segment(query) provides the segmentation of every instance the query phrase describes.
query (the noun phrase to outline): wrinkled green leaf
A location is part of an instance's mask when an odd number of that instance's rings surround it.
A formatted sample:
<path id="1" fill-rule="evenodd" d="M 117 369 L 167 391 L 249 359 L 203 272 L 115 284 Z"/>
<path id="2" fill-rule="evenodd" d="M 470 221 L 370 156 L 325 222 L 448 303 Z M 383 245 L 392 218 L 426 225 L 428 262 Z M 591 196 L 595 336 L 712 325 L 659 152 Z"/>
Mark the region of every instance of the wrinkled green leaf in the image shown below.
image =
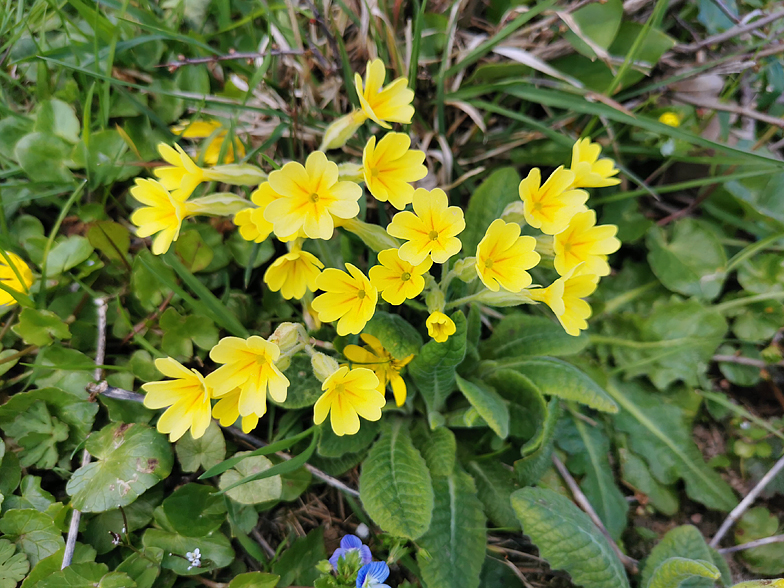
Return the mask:
<path id="1" fill-rule="evenodd" d="M 20 314 L 18 323 L 12 327 L 12 331 L 21 337 L 26 344 L 42 347 L 51 344 L 54 339 L 71 339 L 71 334 L 68 325 L 52 312 L 45 310 L 39 310 L 32 308 L 24 308 Z"/>
<path id="2" fill-rule="evenodd" d="M 281 475 L 275 475 L 266 478 L 248 482 L 227 491 L 229 497 L 242 504 L 258 504 L 280 498 L 282 488 Z M 262 473 L 274 466 L 269 459 L 263 456 L 249 456 L 250 452 L 238 452 L 234 457 L 247 457 L 222 474 L 219 484 L 221 489 L 225 489 L 247 477 Z"/>
<path id="3" fill-rule="evenodd" d="M 505 439 L 509 433 L 509 412 L 503 400 L 494 389 L 478 380 L 466 380 L 456 374 L 456 382 L 459 389 L 489 426 L 500 438 Z"/>
<path id="4" fill-rule="evenodd" d="M 480 351 L 485 359 L 509 358 L 523 356 L 552 356 L 573 355 L 584 349 L 588 342 L 588 337 L 583 332 L 578 338 L 567 334 L 559 324 L 547 318 L 514 312 L 504 317 L 494 328 L 492 335 L 480 344 Z"/>

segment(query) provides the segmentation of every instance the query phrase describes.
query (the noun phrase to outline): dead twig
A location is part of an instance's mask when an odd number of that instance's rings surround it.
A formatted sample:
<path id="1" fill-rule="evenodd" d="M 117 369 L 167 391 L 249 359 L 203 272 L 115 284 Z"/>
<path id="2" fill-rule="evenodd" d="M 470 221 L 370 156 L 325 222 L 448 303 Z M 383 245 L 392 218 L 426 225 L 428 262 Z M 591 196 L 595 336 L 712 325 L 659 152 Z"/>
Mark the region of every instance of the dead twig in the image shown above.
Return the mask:
<path id="1" fill-rule="evenodd" d="M 209 63 L 214 64 L 222 61 L 241 60 L 252 60 L 266 57 L 268 55 L 276 56 L 291 55 L 302 55 L 309 52 L 305 50 L 291 49 L 285 50 L 268 50 L 261 52 L 231 52 L 226 55 L 215 55 L 207 57 L 195 58 L 187 58 L 183 55 L 178 55 L 178 60 L 155 66 L 158 68 L 167 68 L 170 73 L 176 72 L 181 67 L 191 65 Z"/>
<path id="2" fill-rule="evenodd" d="M 709 46 L 722 43 L 735 37 L 758 29 L 784 17 L 784 11 L 779 11 L 745 25 L 736 26 L 722 33 L 707 38 L 699 42 L 690 44 L 679 45 L 674 48 L 677 51 L 683 53 L 692 53 Z"/>
<path id="3" fill-rule="evenodd" d="M 784 455 L 774 465 L 762 478 L 743 500 L 731 511 L 709 544 L 711 547 L 716 548 L 721 540 L 727 532 L 752 504 L 767 485 L 784 467 Z"/>
<path id="4" fill-rule="evenodd" d="M 638 561 L 623 553 L 611 536 L 586 497 L 566 467 L 556 455 L 552 455 L 552 460 L 557 470 L 568 486 L 578 504 L 586 513 L 592 521 L 606 538 L 614 551 L 623 564 L 630 573 L 634 574 L 638 574 Z"/>
<path id="5" fill-rule="evenodd" d="M 727 548 L 719 549 L 719 553 L 725 554 L 758 547 L 771 544 L 784 542 L 784 534 L 782 534 L 756 540 L 746 543 Z"/>
<path id="6" fill-rule="evenodd" d="M 674 102 L 680 102 L 703 108 L 727 112 L 756 120 L 784 129 L 784 119 L 759 112 L 751 108 L 733 104 L 723 103 L 717 100 L 703 100 L 691 95 L 683 93 L 676 93 L 671 97 Z"/>
<path id="7" fill-rule="evenodd" d="M 770 364 L 762 360 L 755 359 L 736 355 L 714 355 L 712 359 L 716 362 L 732 363 L 760 368 L 761 370 L 771 366 L 777 366 L 784 367 L 784 360 L 773 364 Z"/>

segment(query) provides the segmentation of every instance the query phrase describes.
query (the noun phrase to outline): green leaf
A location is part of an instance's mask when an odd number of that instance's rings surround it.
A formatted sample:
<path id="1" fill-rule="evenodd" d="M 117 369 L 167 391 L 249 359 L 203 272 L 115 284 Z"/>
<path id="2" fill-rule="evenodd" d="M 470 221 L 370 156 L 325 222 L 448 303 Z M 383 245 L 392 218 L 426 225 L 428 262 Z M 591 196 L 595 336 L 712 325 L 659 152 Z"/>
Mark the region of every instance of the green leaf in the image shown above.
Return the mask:
<path id="1" fill-rule="evenodd" d="M 121 563 L 117 566 L 116 571 L 125 573 L 136 582 L 138 588 L 152 588 L 155 581 L 160 574 L 161 564 L 164 553 L 163 549 L 152 547 L 148 547 L 137 553 L 133 553 Z"/>
<path id="2" fill-rule="evenodd" d="M 595 44 L 606 50 L 613 42 L 620 26 L 623 14 L 623 8 L 621 0 L 609 0 L 604 3 L 589 4 L 573 12 L 572 15 L 582 34 L 587 37 Z M 566 32 L 565 37 L 579 53 L 593 60 L 597 55 L 589 45 L 570 30 Z"/>
<path id="3" fill-rule="evenodd" d="M 545 401 L 540 391 L 532 385 L 529 379 L 514 370 L 506 369 L 500 369 L 490 374 L 485 380 L 492 387 L 508 402 L 508 408 L 510 416 L 510 436 L 527 441 L 531 440 L 537 433 L 541 433 L 547 410 Z"/>
<path id="4" fill-rule="evenodd" d="M 456 382 L 459 389 L 490 427 L 501 439 L 505 439 L 509 433 L 509 412 L 503 400 L 494 389 L 478 380 L 468 381 L 456 374 Z"/>
<path id="5" fill-rule="evenodd" d="M 21 585 L 21 588 L 35 588 L 44 579 L 61 570 L 65 548 L 64 546 L 54 553 L 40 560 L 32 569 Z M 94 562 L 96 555 L 95 550 L 90 546 L 77 542 L 74 551 L 72 561 L 73 564 L 89 562 Z"/>
<path id="6" fill-rule="evenodd" d="M 0 495 L 10 495 L 15 491 L 19 484 L 22 476 L 18 458 L 14 452 L 7 452 L 0 461 Z"/>
<path id="7" fill-rule="evenodd" d="M 455 390 L 455 368 L 463 361 L 466 351 L 466 320 L 462 311 L 458 311 L 451 316 L 456 326 L 456 332 L 443 343 L 430 341 L 421 348 L 420 352 L 408 366 L 408 372 L 425 400 L 429 412 L 433 413 L 441 410 L 447 397 Z"/>
<path id="8" fill-rule="evenodd" d="M 447 476 L 453 471 L 455 464 L 457 447 L 454 433 L 449 429 L 445 427 L 439 427 L 431 431 L 425 431 L 421 439 L 419 435 L 415 438 L 416 445 L 424 459 L 432 476 Z"/>
<path id="9" fill-rule="evenodd" d="M 175 272 L 159 258 L 147 250 L 142 250 L 133 259 L 131 278 L 131 291 L 144 309 L 150 312 L 154 311 L 173 290 L 166 285 L 176 284 Z"/>
<path id="10" fill-rule="evenodd" d="M 281 576 L 262 572 L 249 572 L 237 575 L 232 579 L 227 588 L 275 588 Z"/>
<path id="11" fill-rule="evenodd" d="M 736 544 L 740 544 L 778 534 L 780 525 L 778 517 L 770 512 L 767 508 L 761 506 L 749 509 L 741 518 L 737 525 L 734 535 Z M 744 550 L 740 553 L 745 565 L 754 573 L 768 576 L 777 575 L 784 573 L 784 546 L 781 542 Z"/>
<path id="12" fill-rule="evenodd" d="M 56 501 L 53 495 L 41 488 L 41 478 L 36 476 L 26 475 L 21 482 L 20 489 L 21 496 L 12 495 L 6 497 L 3 507 L 4 510 L 33 508 L 41 512 L 46 512 Z"/>
<path id="13" fill-rule="evenodd" d="M 112 221 L 97 221 L 91 224 L 87 232 L 87 238 L 90 245 L 101 252 L 109 259 L 113 261 L 127 261 L 127 257 L 130 245 L 130 234 L 127 228 L 120 224 Z"/>
<path id="14" fill-rule="evenodd" d="M 665 287 L 675 292 L 689 296 L 695 296 L 708 300 L 716 298 L 721 291 L 726 274 L 727 257 L 724 248 L 713 232 L 698 220 L 688 218 L 675 221 L 669 238 L 666 230 L 655 226 L 649 230 L 646 243 L 649 249 L 648 260 L 652 270 Z"/>
<path id="15" fill-rule="evenodd" d="M 78 469 L 67 483 L 66 490 L 72 498 L 72 506 L 84 512 L 100 512 L 128 505 L 146 490 L 168 476 L 172 469 L 173 458 L 170 446 L 165 437 L 147 425 L 118 423 L 107 426 L 89 437 L 85 446 L 88 452 L 97 460 Z"/>
<path id="16" fill-rule="evenodd" d="M 290 382 L 286 399 L 283 403 L 272 402 L 286 409 L 293 409 L 306 408 L 312 406 L 318 399 L 323 394 L 322 383 L 314 376 L 310 358 L 304 354 L 299 354 L 292 357 L 290 365 L 285 371 Z"/>
<path id="17" fill-rule="evenodd" d="M 380 311 L 376 311 L 371 319 L 362 331 L 378 338 L 385 349 L 396 359 L 403 359 L 418 352 L 422 346 L 422 339 L 417 330 L 406 320 L 401 316 Z"/>
<path id="18" fill-rule="evenodd" d="M 714 581 L 719 579 L 721 575 L 718 569 L 711 563 L 707 561 L 689 559 L 678 557 L 674 557 L 666 560 L 659 565 L 655 570 L 646 588 L 679 588 L 685 581 L 697 578 L 705 578 L 711 581 L 709 585 L 714 585 Z M 694 586 L 690 581 L 689 586 Z"/>
<path id="19" fill-rule="evenodd" d="M 248 482 L 230 489 L 226 492 L 230 498 L 242 504 L 257 504 L 279 499 L 281 494 L 282 484 L 280 475 L 275 475 L 266 478 Z M 241 480 L 264 472 L 273 467 L 272 461 L 262 456 L 250 456 L 250 452 L 238 452 L 234 457 L 240 457 L 244 458 L 233 467 L 222 474 L 219 483 L 220 488 L 224 490 L 231 487 Z"/>
<path id="20" fill-rule="evenodd" d="M 577 417 L 563 420 L 557 436 L 557 444 L 571 456 L 566 465 L 572 473 L 582 476 L 580 487 L 614 540 L 618 541 L 627 524 L 627 514 L 629 507 L 625 497 L 616 484 L 609 458 L 610 442 L 600 427 L 591 427 Z"/>
<path id="21" fill-rule="evenodd" d="M 561 413 L 560 402 L 557 398 L 552 398 L 547 406 L 546 415 L 540 434 L 528 441 L 521 449 L 522 458 L 514 463 L 515 472 L 521 487 L 535 484 L 552 464 L 552 456 L 556 426 Z"/>
<path id="22" fill-rule="evenodd" d="M 465 213 L 466 227 L 460 237 L 463 244 L 462 253 L 468 256 L 474 255 L 477 247 L 490 224 L 501 216 L 507 205 L 513 202 L 519 201 L 518 187 L 521 179 L 517 171 L 512 166 L 495 170 L 473 193 L 470 199 Z"/>
<path id="23" fill-rule="evenodd" d="M 113 537 L 112 533 L 121 535 L 123 527 L 129 533 L 142 529 L 148 525 L 153 518 L 154 510 L 160 503 L 163 497 L 163 489 L 161 484 L 151 489 L 121 511 L 119 509 L 115 509 L 100 513 L 90 519 L 84 532 L 84 537 L 100 556 L 107 553 L 118 547 L 112 542 Z"/>
<path id="24" fill-rule="evenodd" d="M 385 531 L 395 536 L 416 540 L 424 534 L 430 525 L 433 508 L 433 494 L 430 475 L 424 460 L 412 443 L 409 431 L 403 420 L 397 419 L 390 426 L 384 429 L 381 436 L 371 449 L 362 467 L 359 484 L 360 495 L 364 508 L 374 521 Z"/>
<path id="25" fill-rule="evenodd" d="M 56 552 L 65 546 L 61 533 L 50 516 L 33 509 L 20 509 L 6 512 L 0 521 L 0 531 L 4 534 L 5 538 L 17 544 L 18 549 L 26 554 L 31 566 L 35 566 L 40 560 Z"/>
<path id="26" fill-rule="evenodd" d="M 35 131 L 51 133 L 71 143 L 76 143 L 79 139 L 81 126 L 72 107 L 68 104 L 60 100 L 53 98 L 39 103 L 35 113 L 36 117 L 34 127 Z"/>
<path id="27" fill-rule="evenodd" d="M 483 504 L 485 513 L 492 523 L 499 527 L 514 528 L 519 528 L 519 523 L 510 502 L 511 493 L 515 490 L 512 472 L 502 463 L 495 461 L 470 461 L 466 467 L 468 472 L 473 478 L 477 488 L 477 495 Z"/>
<path id="28" fill-rule="evenodd" d="M 43 469 L 52 469 L 59 459 L 57 444 L 67 439 L 69 434 L 68 426 L 55 417 L 51 416 L 46 404 L 41 400 L 31 405 L 25 413 L 18 414 L 12 423 L 5 426 L 6 433 L 14 438 L 23 450 L 20 455 L 20 466 L 25 467 L 34 466 Z"/>
<path id="29" fill-rule="evenodd" d="M 196 440 L 190 435 L 184 435 L 175 445 L 176 456 L 184 472 L 196 472 L 199 468 L 210 469 L 224 460 L 226 452 L 226 444 L 222 431 L 215 422 L 211 422 L 203 436 Z"/>
<path id="30" fill-rule="evenodd" d="M 661 395 L 645 391 L 640 384 L 634 382 L 624 383 L 622 389 L 616 381 L 607 386 L 608 391 L 621 407 L 621 411 L 615 418 L 615 428 L 628 434 L 630 449 L 645 458 L 655 478 L 661 483 L 674 484 L 681 477 L 685 482 L 687 496 L 711 508 L 723 511 L 730 511 L 737 502 L 733 491 L 720 475 L 705 464 L 701 454 L 691 437 L 691 429 L 685 421 L 683 411 L 679 407 L 662 402 Z"/>
<path id="31" fill-rule="evenodd" d="M 524 531 L 538 548 L 541 556 L 547 560 L 553 569 L 564 569 L 569 573 L 575 584 L 588 588 L 629 588 L 629 583 L 622 564 L 613 550 L 609 542 L 584 512 L 579 509 L 567 498 L 555 492 L 542 488 L 528 487 L 514 492 L 511 499 L 512 505 L 523 527 Z"/>
<path id="32" fill-rule="evenodd" d="M 15 546 L 10 542 L 5 539 L 0 539 L 0 588 L 15 588 L 18 582 L 22 581 L 31 567 L 24 553 L 15 554 Z"/>
<path id="33" fill-rule="evenodd" d="M 18 322 L 11 328 L 13 332 L 21 337 L 26 344 L 42 347 L 51 344 L 54 339 L 71 339 L 71 334 L 68 325 L 52 312 L 45 310 L 39 310 L 32 308 L 24 308 L 20 314 Z"/>
<path id="34" fill-rule="evenodd" d="M 210 571 L 228 566 L 235 560 L 235 554 L 230 542 L 225 535 L 218 533 L 205 537 L 185 537 L 175 533 L 152 528 L 148 528 L 142 537 L 142 543 L 145 549 L 154 548 L 159 548 L 163 550 L 162 567 L 173 571 L 178 575 L 185 576 L 203 574 Z M 189 561 L 185 558 L 186 553 L 192 552 L 197 548 L 201 551 L 201 567 L 188 569 L 190 565 Z"/>
<path id="35" fill-rule="evenodd" d="M 679 504 L 677 493 L 671 488 L 658 482 L 652 475 L 644 460 L 640 457 L 624 448 L 618 448 L 623 480 L 627 486 L 631 486 L 635 492 L 646 496 L 649 504 L 664 515 L 673 516 L 678 512 Z"/>
<path id="36" fill-rule="evenodd" d="M 272 572 L 280 576 L 278 586 L 285 588 L 296 582 L 299 586 L 310 586 L 321 575 L 315 567 L 319 562 L 327 558 L 324 546 L 323 527 L 319 527 L 308 533 L 307 537 L 300 537 L 290 546 L 272 566 Z"/>
<path id="37" fill-rule="evenodd" d="M 208 535 L 219 528 L 226 519 L 226 506 L 214 487 L 201 484 L 190 483 L 178 488 L 162 502 L 163 511 L 174 531 L 184 536 L 201 537 Z"/>
<path id="38" fill-rule="evenodd" d="M 503 318 L 495 327 L 491 336 L 480 344 L 480 351 L 484 359 L 494 359 L 527 356 L 555 356 L 572 355 L 578 353 L 584 349 L 588 342 L 588 336 L 583 332 L 577 338 L 567 334 L 559 324 L 546 318 L 517 312 L 513 312 Z"/>
<path id="39" fill-rule="evenodd" d="M 86 562 L 73 564 L 62 570 L 55 572 L 39 582 L 38 586 L 42 588 L 92 588 L 98 585 L 101 579 L 108 571 L 108 567 L 104 563 Z"/>
<path id="40" fill-rule="evenodd" d="M 85 438 L 91 430 L 98 407 L 96 403 L 87 401 L 89 397 L 86 391 L 77 394 L 54 387 L 48 387 L 14 394 L 4 405 L 0 405 L 0 427 L 5 427 L 19 416 L 25 414 L 33 404 L 39 401 L 45 402 L 50 412 L 61 421 L 67 423 L 71 430 L 70 439 L 75 442 Z"/>
<path id="41" fill-rule="evenodd" d="M 683 525 L 670 530 L 653 549 L 646 560 L 641 570 L 640 585 L 644 587 L 649 586 L 656 570 L 666 561 L 672 558 L 678 558 L 691 560 L 712 561 L 711 551 L 700 531 L 692 525 Z M 707 580 L 696 580 L 688 585 L 697 588 L 712 588 L 715 582 Z"/>
<path id="42" fill-rule="evenodd" d="M 77 266 L 88 259 L 94 250 L 87 239 L 78 235 L 74 235 L 61 240 L 57 240 L 48 255 L 46 261 L 46 274 L 49 279 L 54 278 L 67 271 Z"/>
<path id="43" fill-rule="evenodd" d="M 781 291 L 784 287 L 784 261 L 779 254 L 762 254 L 753 256 L 742 263 L 738 270 L 737 278 L 744 290 L 754 294 L 764 294 Z"/>
<path id="44" fill-rule="evenodd" d="M 194 354 L 193 344 L 204 350 L 209 350 L 217 344 L 219 339 L 219 333 L 213 322 L 208 318 L 196 315 L 181 316 L 172 306 L 164 311 L 159 320 L 159 326 L 164 333 L 161 343 L 161 350 L 168 355 L 182 361 L 188 361 Z"/>
<path id="45" fill-rule="evenodd" d="M 175 251 L 177 255 L 183 263 L 185 268 L 192 273 L 198 272 L 206 268 L 212 262 L 214 255 L 213 251 L 204 241 L 198 231 L 190 230 L 182 233 L 175 244 Z"/>
<path id="46" fill-rule="evenodd" d="M 379 430 L 379 422 L 368 421 L 363 423 L 358 432 L 354 435 L 348 435 L 338 436 L 333 432 L 329 422 L 323 423 L 320 428 L 321 432 L 318 448 L 318 454 L 325 457 L 332 458 L 340 457 L 348 453 L 356 453 L 369 448 L 378 434 Z"/>
<path id="47" fill-rule="evenodd" d="M 69 143 L 53 134 L 41 132 L 35 132 L 24 136 L 15 144 L 14 155 L 27 176 L 36 182 L 60 184 L 73 182 L 73 176 L 64 163 L 69 159 L 71 148 Z"/>
<path id="48" fill-rule="evenodd" d="M 487 363 L 491 369 L 513 369 L 527 378 L 535 389 L 545 396 L 556 396 L 563 399 L 577 402 L 603 412 L 616 413 L 618 408 L 614 401 L 609 397 L 605 391 L 580 369 L 564 361 L 558 359 L 545 357 L 529 358 L 522 357 L 502 360 Z"/>
<path id="49" fill-rule="evenodd" d="M 732 588 L 784 588 L 784 578 L 774 580 L 755 580 L 743 582 L 734 585 Z"/>
<path id="50" fill-rule="evenodd" d="M 472 478 L 464 472 L 456 469 L 448 477 L 433 477 L 433 489 L 435 497 L 432 522 L 426 534 L 422 536 L 418 543 L 423 552 L 418 561 L 426 588 L 479 588 L 480 574 L 485 555 L 486 533 L 486 523 L 481 503 L 476 495 L 476 490 Z"/>

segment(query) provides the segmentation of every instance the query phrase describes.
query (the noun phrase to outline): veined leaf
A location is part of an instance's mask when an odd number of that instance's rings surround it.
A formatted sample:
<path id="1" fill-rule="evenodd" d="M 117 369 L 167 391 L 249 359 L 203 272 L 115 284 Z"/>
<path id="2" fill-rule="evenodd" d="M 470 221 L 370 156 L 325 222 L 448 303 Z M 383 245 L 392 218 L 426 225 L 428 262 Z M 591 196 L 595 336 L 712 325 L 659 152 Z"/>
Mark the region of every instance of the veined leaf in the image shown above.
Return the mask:
<path id="1" fill-rule="evenodd" d="M 414 540 L 422 536 L 430 525 L 434 500 L 430 474 L 424 460 L 412 443 L 409 431 L 403 420 L 397 419 L 385 430 L 373 446 L 363 464 L 359 482 L 360 497 L 366 510 L 373 520 L 385 531 L 399 537 L 405 537 Z"/>
<path id="2" fill-rule="evenodd" d="M 427 553 L 428 557 L 418 557 L 418 561 L 426 588 L 475 588 L 479 586 L 481 568 L 485 557 L 486 523 L 481 503 L 476 496 L 476 489 L 470 476 L 457 468 L 448 477 L 437 477 L 433 479 L 433 488 L 436 498 L 431 525 L 427 533 L 419 541 L 420 547 Z"/>
<path id="3" fill-rule="evenodd" d="M 708 562 L 712 561 L 711 551 L 699 530 L 691 525 L 682 525 L 667 532 L 657 545 L 653 549 L 646 560 L 641 572 L 640 585 L 647 588 L 651 583 L 654 573 L 664 562 L 673 558 L 679 559 L 696 560 Z M 690 582 L 689 586 L 696 588 L 709 588 L 715 585 L 712 580 L 700 580 Z"/>
<path id="4" fill-rule="evenodd" d="M 654 570 L 653 574 L 645 588 L 679 588 L 685 581 L 697 578 L 707 578 L 711 586 L 715 580 L 719 579 L 721 575 L 718 569 L 711 562 L 700 560 L 694 560 L 678 557 L 674 557 L 668 559 L 663 562 Z M 688 586 L 694 586 L 690 582 Z"/>
<path id="5" fill-rule="evenodd" d="M 363 332 L 374 336 L 379 339 L 384 348 L 396 359 L 403 359 L 418 352 L 422 346 L 422 339 L 417 330 L 406 320 L 401 316 L 380 311 L 376 311 L 363 330 Z"/>
<path id="6" fill-rule="evenodd" d="M 553 356 L 572 355 L 584 349 L 588 342 L 588 337 L 583 333 L 577 337 L 569 336 L 560 325 L 546 318 L 522 313 L 515 312 L 506 316 L 496 325 L 490 338 L 482 342 L 480 346 L 480 352 L 485 359 L 494 359 L 525 356 Z"/>
<path id="7" fill-rule="evenodd" d="M 498 461 L 470 461 L 466 467 L 468 472 L 473 478 L 477 487 L 477 493 L 484 506 L 487 517 L 497 526 L 504 527 L 519 528 L 519 523 L 510 502 L 510 497 L 515 488 L 513 484 L 513 473 Z"/>
<path id="8" fill-rule="evenodd" d="M 454 433 L 448 427 L 439 427 L 431 431 L 427 431 L 422 434 L 412 435 L 414 441 L 423 456 L 432 476 L 448 476 L 454 468 L 456 457 L 456 441 Z M 415 432 L 422 432 L 415 429 Z"/>
<path id="9" fill-rule="evenodd" d="M 564 569 L 569 573 L 575 584 L 588 588 L 629 588 L 629 583 L 622 564 L 614 552 L 607 538 L 601 533 L 588 516 L 564 496 L 545 488 L 527 487 L 513 493 L 511 503 L 526 533 L 539 548 L 541 554 L 554 569 Z"/>
<path id="10" fill-rule="evenodd" d="M 534 485 L 551 465 L 551 458 L 553 449 L 556 426 L 561 413 L 560 402 L 557 398 L 552 398 L 547 407 L 547 414 L 540 434 L 528 442 L 521 448 L 522 458 L 514 463 L 515 472 L 521 486 Z"/>
<path id="11" fill-rule="evenodd" d="M 473 381 L 464 379 L 456 374 L 456 382 L 459 389 L 490 427 L 500 438 L 505 439 L 509 433 L 509 412 L 503 400 L 493 388 L 477 380 Z"/>

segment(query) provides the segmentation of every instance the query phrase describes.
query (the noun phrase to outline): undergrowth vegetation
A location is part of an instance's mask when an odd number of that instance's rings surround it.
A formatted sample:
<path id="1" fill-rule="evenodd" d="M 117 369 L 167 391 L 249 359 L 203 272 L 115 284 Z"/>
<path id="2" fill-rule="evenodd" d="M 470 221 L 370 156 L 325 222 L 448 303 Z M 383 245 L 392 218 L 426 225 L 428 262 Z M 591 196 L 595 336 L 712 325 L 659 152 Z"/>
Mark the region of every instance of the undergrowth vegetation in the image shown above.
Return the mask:
<path id="1" fill-rule="evenodd" d="M 523 587 L 643 588 L 784 586 L 784 473 L 784 304 L 784 77 L 781 8 L 760 0 L 471 2 L 253 2 L 245 0 L 5 0 L 0 15 L 0 587 L 156 588 Z"/>

